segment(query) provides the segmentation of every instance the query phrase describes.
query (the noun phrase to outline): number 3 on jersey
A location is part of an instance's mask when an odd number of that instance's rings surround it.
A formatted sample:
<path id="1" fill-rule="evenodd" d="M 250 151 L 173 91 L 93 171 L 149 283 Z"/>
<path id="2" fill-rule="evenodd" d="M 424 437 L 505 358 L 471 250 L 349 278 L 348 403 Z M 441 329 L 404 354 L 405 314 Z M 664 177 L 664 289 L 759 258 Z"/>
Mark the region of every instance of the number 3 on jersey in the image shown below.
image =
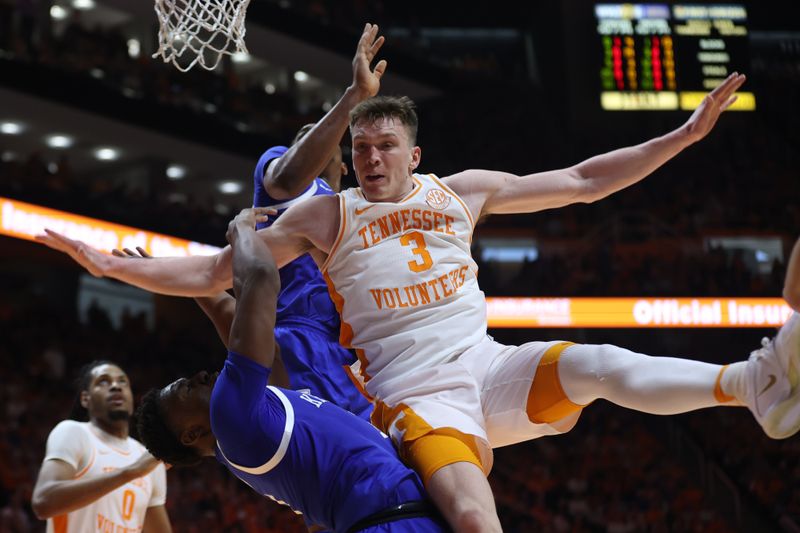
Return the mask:
<path id="1" fill-rule="evenodd" d="M 403 234 L 400 238 L 400 243 L 404 246 L 416 245 L 416 247 L 412 248 L 411 252 L 420 258 L 416 261 L 409 261 L 408 266 L 411 271 L 417 273 L 425 271 L 429 269 L 433 266 L 433 261 L 427 249 L 423 234 L 418 231 L 413 231 Z"/>

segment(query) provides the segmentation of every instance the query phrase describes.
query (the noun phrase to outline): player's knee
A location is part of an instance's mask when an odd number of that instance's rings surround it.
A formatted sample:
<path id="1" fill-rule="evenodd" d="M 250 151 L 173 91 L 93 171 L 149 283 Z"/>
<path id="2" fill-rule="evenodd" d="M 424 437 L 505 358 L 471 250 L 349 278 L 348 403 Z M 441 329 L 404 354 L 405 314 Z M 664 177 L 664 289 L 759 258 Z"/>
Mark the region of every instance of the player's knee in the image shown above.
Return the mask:
<path id="1" fill-rule="evenodd" d="M 466 505 L 461 508 L 456 510 L 453 514 L 453 527 L 455 531 L 462 532 L 487 532 L 502 531 L 497 526 L 497 520 L 496 515 L 479 506 L 477 501 L 473 503 L 476 505 Z"/>

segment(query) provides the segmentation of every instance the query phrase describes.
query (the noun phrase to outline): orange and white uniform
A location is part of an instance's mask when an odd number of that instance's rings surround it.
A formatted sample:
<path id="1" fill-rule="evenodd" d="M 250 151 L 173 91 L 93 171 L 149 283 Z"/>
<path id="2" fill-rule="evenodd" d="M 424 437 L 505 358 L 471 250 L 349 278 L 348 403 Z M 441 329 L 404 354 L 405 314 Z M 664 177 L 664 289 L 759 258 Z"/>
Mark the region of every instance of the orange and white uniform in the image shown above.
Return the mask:
<path id="1" fill-rule="evenodd" d="M 450 361 L 486 335 L 486 314 L 485 299 L 477 283 L 477 266 L 470 254 L 470 243 L 474 225 L 470 214 L 460 200 L 431 175 L 414 175 L 415 188 L 406 198 L 396 203 L 372 203 L 364 199 L 360 189 L 350 189 L 340 193 L 340 227 L 337 240 L 322 270 L 340 296 L 334 296 L 343 320 L 342 344 L 358 348 L 360 365 L 359 373 L 371 395 L 381 398 L 380 385 L 406 375 L 410 372 Z"/>
<path id="2" fill-rule="evenodd" d="M 357 188 L 340 192 L 340 229 L 328 258 L 321 268 L 342 319 L 341 344 L 355 348 L 359 359 L 351 370 L 377 405 L 371 420 L 394 439 L 403 454 L 403 445 L 437 429 L 449 429 L 478 438 L 469 445 L 487 472 L 491 465 L 487 445 L 498 446 L 560 431 L 545 424 L 533 424 L 526 412 L 529 390 L 538 363 L 553 343 L 532 343 L 519 348 L 502 346 L 487 337 L 486 307 L 484 295 L 477 284 L 477 267 L 469 252 L 475 220 L 462 200 L 434 175 L 413 174 L 414 189 L 398 203 L 369 202 Z M 523 349 L 525 356 L 516 356 Z"/>
<path id="3" fill-rule="evenodd" d="M 130 533 L 142 531 L 148 507 L 164 505 L 166 498 L 166 476 L 165 467 L 161 464 L 148 474 L 119 487 L 87 506 L 66 514 L 47 519 L 47 533 L 99 532 Z M 66 420 L 60 423 L 51 431 L 47 442 L 45 460 L 61 460 L 73 466 L 77 472 L 74 479 L 94 477 L 132 464 L 147 450 L 134 438 L 119 439 L 109 435 L 101 435 L 101 431 L 88 423 Z"/>

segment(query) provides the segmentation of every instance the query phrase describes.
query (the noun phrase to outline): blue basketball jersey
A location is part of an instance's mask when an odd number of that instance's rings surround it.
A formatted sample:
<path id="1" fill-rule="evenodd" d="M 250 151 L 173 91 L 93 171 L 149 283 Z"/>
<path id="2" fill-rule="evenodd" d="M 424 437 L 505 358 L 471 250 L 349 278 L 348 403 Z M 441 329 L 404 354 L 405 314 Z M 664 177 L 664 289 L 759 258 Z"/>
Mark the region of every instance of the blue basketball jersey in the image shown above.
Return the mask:
<path id="1" fill-rule="evenodd" d="M 320 396 L 368 420 L 372 407 L 353 384 L 349 377 L 341 367 L 350 365 L 356 360 L 352 353 L 340 346 L 338 341 L 340 325 L 339 316 L 329 296 L 328 288 L 311 256 L 305 254 L 280 269 L 281 291 L 278 298 L 276 324 L 276 339 L 282 350 L 281 354 L 289 376 L 291 388 L 310 388 L 313 394 Z M 278 214 L 267 222 L 260 224 L 258 228 L 267 227 L 291 206 L 315 195 L 334 195 L 333 191 L 323 179 L 317 177 L 302 194 L 290 200 L 276 200 L 270 197 L 263 184 L 263 176 L 270 162 L 286 153 L 288 147 L 279 146 L 268 149 L 260 158 L 254 173 L 254 207 L 272 206 L 278 210 Z"/>
<path id="2" fill-rule="evenodd" d="M 322 277 L 316 264 L 309 254 L 305 254 L 280 269 L 281 288 L 277 308 L 277 324 L 284 325 L 289 322 L 321 328 L 338 337 L 339 331 L 339 316 L 329 296 L 327 286 Z M 271 161 L 282 156 L 289 148 L 279 146 L 268 149 L 260 158 L 254 173 L 254 197 L 253 206 L 258 207 L 275 207 L 279 213 L 266 222 L 258 225 L 257 229 L 270 226 L 287 208 L 315 195 L 334 195 L 333 191 L 323 179 L 317 177 L 302 194 L 290 200 L 276 200 L 270 197 L 263 185 L 263 177 L 266 169 Z M 348 364 L 355 362 L 351 359 Z"/>
<path id="3" fill-rule="evenodd" d="M 270 370 L 239 354 L 230 352 L 212 391 L 210 410 L 212 430 L 217 441 L 216 458 L 235 475 L 256 491 L 303 514 L 308 525 L 316 524 L 337 531 L 345 531 L 359 520 L 390 507 L 426 498 L 420 478 L 400 461 L 388 437 L 363 420 L 331 403 L 309 394 L 266 386 Z M 440 531 L 437 526 L 423 531 Z"/>

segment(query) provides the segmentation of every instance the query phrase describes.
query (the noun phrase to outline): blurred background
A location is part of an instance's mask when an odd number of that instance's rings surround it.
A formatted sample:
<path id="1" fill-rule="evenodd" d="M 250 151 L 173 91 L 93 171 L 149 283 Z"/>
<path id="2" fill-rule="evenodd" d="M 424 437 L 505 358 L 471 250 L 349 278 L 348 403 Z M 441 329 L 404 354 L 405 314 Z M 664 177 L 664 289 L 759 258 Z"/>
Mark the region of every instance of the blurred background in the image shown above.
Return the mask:
<path id="1" fill-rule="evenodd" d="M 647 140 L 681 125 L 701 94 L 734 69 L 748 74 L 740 109 L 725 114 L 712 134 L 639 184 L 600 202 L 534 214 L 489 218 L 476 229 L 474 254 L 480 265 L 480 283 L 488 296 L 780 296 L 787 254 L 800 231 L 800 22 L 776 2 L 705 3 L 703 12 L 668 3 L 626 8 L 584 0 L 470 3 L 363 0 L 253 0 L 248 12 L 247 41 L 250 54 L 225 59 L 216 70 L 183 72 L 150 57 L 157 47 L 157 23 L 151 3 L 116 0 L 0 0 L 0 198 L 21 201 L 217 246 L 223 245 L 227 220 L 252 201 L 252 170 L 263 149 L 290 142 L 300 125 L 318 120 L 336 101 L 351 79 L 350 60 L 364 22 L 377 22 L 388 41 L 380 54 L 390 62 L 382 93 L 410 95 L 419 105 L 422 170 L 443 176 L 468 168 L 489 168 L 522 174 L 568 166 L 598 153 Z M 505 531 L 800 531 L 800 438 L 770 442 L 745 409 L 715 409 L 677 417 L 645 416 L 598 401 L 571 433 L 498 450 L 491 479 Z M 108 357 L 127 369 L 137 394 L 192 371 L 221 365 L 225 350 L 192 301 L 153 295 L 85 274 L 67 258 L 31 242 L 10 237 L 3 227 L 0 240 L 0 531 L 45 531 L 30 510 L 30 495 L 50 429 L 69 413 L 76 370 L 88 360 Z M 302 522 L 209 462 L 203 468 L 170 470 L 168 508 L 176 531 L 303 532 Z M 662 329 L 658 330 L 504 329 L 490 332 L 503 343 L 558 339 L 615 344 L 654 355 L 682 356 L 723 363 L 744 359 L 772 329 Z"/>

